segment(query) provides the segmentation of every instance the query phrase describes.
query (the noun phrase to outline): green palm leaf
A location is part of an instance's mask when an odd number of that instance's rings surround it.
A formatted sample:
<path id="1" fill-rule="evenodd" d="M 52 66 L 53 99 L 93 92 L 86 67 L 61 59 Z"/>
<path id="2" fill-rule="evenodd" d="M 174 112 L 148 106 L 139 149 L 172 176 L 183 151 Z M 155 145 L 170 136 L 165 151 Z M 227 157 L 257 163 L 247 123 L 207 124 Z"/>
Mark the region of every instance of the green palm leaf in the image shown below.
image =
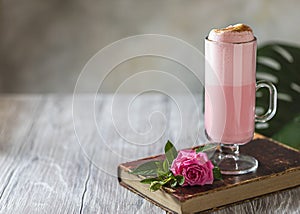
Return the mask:
<path id="1" fill-rule="evenodd" d="M 277 43 L 270 43 L 259 48 L 257 54 L 257 80 L 263 79 L 271 81 L 276 87 L 278 91 L 278 107 L 277 112 L 273 119 L 269 121 L 267 125 L 257 124 L 257 128 L 256 131 L 265 135 L 272 137 L 296 148 L 300 149 L 300 123 L 299 119 L 300 111 L 300 48 L 298 47 Z M 257 95 L 257 104 L 261 109 L 266 110 L 269 102 L 267 91 L 260 90 Z"/>

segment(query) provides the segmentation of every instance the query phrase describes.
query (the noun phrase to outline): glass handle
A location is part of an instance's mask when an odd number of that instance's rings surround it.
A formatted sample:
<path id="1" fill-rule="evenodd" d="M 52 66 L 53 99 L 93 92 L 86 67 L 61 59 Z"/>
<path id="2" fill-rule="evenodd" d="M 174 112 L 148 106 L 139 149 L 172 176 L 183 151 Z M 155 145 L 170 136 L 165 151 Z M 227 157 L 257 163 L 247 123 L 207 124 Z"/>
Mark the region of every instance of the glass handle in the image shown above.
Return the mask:
<path id="1" fill-rule="evenodd" d="M 269 91 L 270 95 L 269 96 L 269 107 L 267 111 L 264 115 L 255 115 L 255 121 L 258 122 L 266 122 L 272 118 L 275 115 L 277 107 L 277 92 L 276 88 L 272 83 L 264 81 L 258 81 L 256 85 L 256 91 L 260 89 L 261 88 L 266 87 Z"/>

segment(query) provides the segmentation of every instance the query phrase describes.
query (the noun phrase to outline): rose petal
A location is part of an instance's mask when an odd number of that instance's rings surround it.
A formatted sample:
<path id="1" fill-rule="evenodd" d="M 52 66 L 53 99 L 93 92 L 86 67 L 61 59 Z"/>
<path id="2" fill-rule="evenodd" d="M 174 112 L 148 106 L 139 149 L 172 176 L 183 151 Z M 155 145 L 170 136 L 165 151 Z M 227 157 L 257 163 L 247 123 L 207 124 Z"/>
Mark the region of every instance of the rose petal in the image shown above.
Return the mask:
<path id="1" fill-rule="evenodd" d="M 177 158 L 174 160 L 172 164 L 170 169 L 173 173 L 175 175 L 180 175 L 184 176 L 185 180 L 183 186 L 189 185 L 193 186 L 196 185 L 200 185 L 211 184 L 213 181 L 213 174 L 212 170 L 214 167 L 210 160 L 208 158 L 206 153 L 200 152 L 198 154 L 193 150 L 181 150 L 183 151 L 179 151 Z"/>

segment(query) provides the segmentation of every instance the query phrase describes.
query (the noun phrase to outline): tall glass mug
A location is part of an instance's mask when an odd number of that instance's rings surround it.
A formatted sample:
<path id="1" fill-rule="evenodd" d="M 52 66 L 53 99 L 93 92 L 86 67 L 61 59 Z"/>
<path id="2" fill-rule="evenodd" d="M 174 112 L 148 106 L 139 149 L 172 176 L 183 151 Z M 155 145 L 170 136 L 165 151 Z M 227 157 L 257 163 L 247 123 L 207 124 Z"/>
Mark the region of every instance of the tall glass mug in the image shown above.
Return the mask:
<path id="1" fill-rule="evenodd" d="M 205 129 L 207 137 L 211 142 L 220 143 L 219 151 L 215 155 L 214 160 L 220 168 L 223 174 L 243 174 L 255 171 L 258 166 L 258 162 L 255 158 L 245 155 L 239 153 L 239 146 L 250 142 L 254 134 L 255 121 L 260 122 L 265 122 L 271 119 L 274 115 L 276 111 L 277 92 L 275 86 L 268 82 L 262 81 L 256 82 L 256 47 L 257 45 L 256 38 L 252 41 L 241 43 L 232 43 L 211 41 L 205 38 L 205 56 L 206 60 L 205 71 Z M 265 86 L 269 91 L 270 95 L 269 109 L 264 115 L 260 116 L 255 115 L 255 108 L 256 90 Z"/>

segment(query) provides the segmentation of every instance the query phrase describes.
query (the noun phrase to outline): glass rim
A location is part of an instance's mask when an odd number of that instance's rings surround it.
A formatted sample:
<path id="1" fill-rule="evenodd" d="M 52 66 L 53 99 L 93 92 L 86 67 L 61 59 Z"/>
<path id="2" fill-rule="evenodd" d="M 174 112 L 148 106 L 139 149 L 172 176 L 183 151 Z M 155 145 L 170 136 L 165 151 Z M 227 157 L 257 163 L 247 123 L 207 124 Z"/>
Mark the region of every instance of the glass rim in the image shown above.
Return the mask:
<path id="1" fill-rule="evenodd" d="M 206 35 L 205 40 L 206 41 L 214 43 L 229 45 L 233 45 L 237 44 L 236 45 L 240 44 L 244 44 L 253 43 L 257 41 L 257 39 L 254 35 L 254 39 L 249 41 L 243 42 L 227 42 L 219 41 L 215 41 L 208 39 L 208 35 L 207 37 Z"/>

